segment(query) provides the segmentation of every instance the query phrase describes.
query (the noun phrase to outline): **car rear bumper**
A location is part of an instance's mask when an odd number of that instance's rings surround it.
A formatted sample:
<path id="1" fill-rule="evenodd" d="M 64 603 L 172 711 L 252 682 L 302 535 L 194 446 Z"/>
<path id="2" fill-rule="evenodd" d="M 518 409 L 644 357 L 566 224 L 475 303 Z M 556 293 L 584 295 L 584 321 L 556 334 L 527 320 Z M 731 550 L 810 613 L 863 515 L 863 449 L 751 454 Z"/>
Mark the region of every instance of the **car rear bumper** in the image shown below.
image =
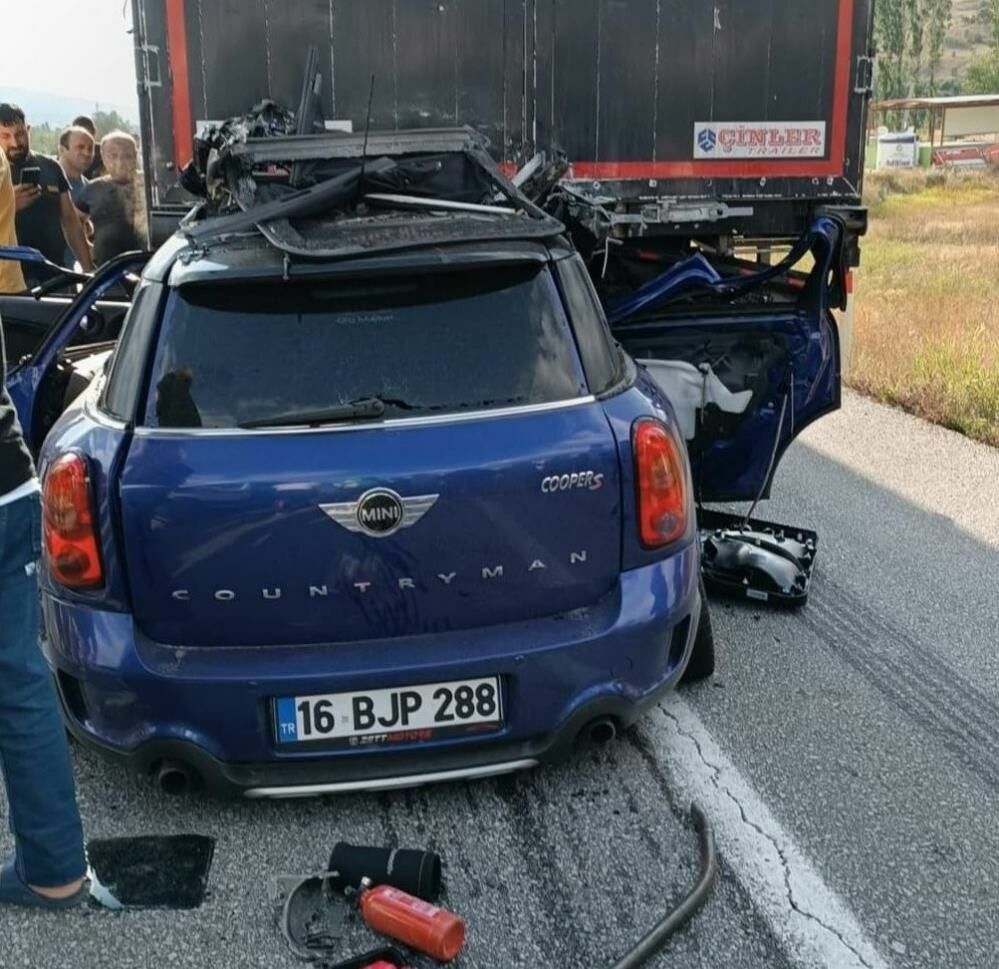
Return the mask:
<path id="1" fill-rule="evenodd" d="M 255 797 L 300 795 L 409 785 L 518 770 L 563 756 L 592 722 L 608 718 L 620 728 L 630 725 L 679 680 L 691 653 L 699 611 L 696 546 L 692 545 L 661 562 L 622 574 L 613 592 L 591 607 L 562 616 L 486 628 L 335 646 L 203 649 L 167 646 L 144 639 L 129 614 L 95 610 L 43 594 L 46 655 L 55 672 L 67 724 L 77 739 L 142 772 L 168 761 L 184 765 L 217 792 L 239 792 Z M 482 736 L 442 739 L 390 748 L 282 749 L 275 740 L 272 698 L 440 682 L 493 675 L 503 678 L 505 721 L 504 729 Z"/>

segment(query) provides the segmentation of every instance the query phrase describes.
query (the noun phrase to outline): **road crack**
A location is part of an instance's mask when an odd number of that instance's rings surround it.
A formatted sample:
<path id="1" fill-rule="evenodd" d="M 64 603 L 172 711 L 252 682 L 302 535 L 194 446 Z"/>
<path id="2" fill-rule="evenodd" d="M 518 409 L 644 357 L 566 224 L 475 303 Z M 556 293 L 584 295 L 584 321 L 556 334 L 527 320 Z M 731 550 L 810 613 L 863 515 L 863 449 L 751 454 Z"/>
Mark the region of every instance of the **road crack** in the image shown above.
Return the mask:
<path id="1" fill-rule="evenodd" d="M 772 845 L 781 863 L 785 888 L 789 905 L 800 916 L 813 922 L 836 939 L 842 946 L 854 955 L 861 965 L 869 969 L 875 969 L 872 965 L 858 949 L 848 941 L 838 929 L 801 905 L 795 897 L 791 882 L 791 866 L 783 848 L 775 838 L 749 817 L 741 801 L 723 781 L 721 768 L 710 760 L 705 753 L 698 737 L 683 727 L 676 715 L 660 703 L 658 707 L 673 725 L 678 735 L 686 739 L 692 743 L 700 760 L 711 772 L 710 781 L 715 788 L 735 805 L 744 824 L 752 829 Z"/>

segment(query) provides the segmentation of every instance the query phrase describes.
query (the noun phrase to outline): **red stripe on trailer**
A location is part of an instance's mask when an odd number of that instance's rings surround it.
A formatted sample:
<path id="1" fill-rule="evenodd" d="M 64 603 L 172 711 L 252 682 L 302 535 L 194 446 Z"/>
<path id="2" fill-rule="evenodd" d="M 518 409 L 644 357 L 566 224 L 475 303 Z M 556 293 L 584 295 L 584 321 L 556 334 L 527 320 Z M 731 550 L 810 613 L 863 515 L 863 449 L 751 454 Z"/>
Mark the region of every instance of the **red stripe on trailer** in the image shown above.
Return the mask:
<path id="1" fill-rule="evenodd" d="M 172 129 L 175 167 L 178 171 L 191 160 L 193 149 L 193 136 L 194 132 L 191 107 L 184 4 L 185 0 L 165 0 L 165 17 L 171 80 Z"/>
<path id="2" fill-rule="evenodd" d="M 614 180 L 788 177 L 837 177 L 843 175 L 846 161 L 846 139 L 850 98 L 855 0 L 840 0 L 837 30 L 836 59 L 830 157 L 826 159 L 807 159 L 760 161 L 743 160 L 731 161 L 700 160 L 651 162 L 645 161 L 579 161 L 572 164 L 571 177 L 581 179 Z"/>
<path id="3" fill-rule="evenodd" d="M 854 14 L 854 0 L 841 0 L 839 16 L 836 58 L 835 87 L 833 121 L 833 140 L 834 150 L 830 163 L 836 170 L 836 174 L 842 174 L 845 164 L 846 136 L 851 86 L 851 68 L 853 61 L 853 48 L 852 41 Z"/>

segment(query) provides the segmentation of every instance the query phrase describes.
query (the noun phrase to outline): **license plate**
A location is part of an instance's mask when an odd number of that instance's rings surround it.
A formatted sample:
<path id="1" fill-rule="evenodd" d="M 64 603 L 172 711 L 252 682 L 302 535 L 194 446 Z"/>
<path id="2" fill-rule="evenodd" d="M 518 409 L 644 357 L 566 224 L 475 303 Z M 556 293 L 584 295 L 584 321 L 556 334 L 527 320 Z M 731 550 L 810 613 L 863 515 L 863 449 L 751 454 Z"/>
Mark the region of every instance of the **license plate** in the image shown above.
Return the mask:
<path id="1" fill-rule="evenodd" d="M 499 677 L 484 678 L 416 686 L 345 693 L 277 698 L 274 704 L 276 737 L 280 745 L 298 745 L 318 743 L 357 747 L 424 741 L 440 737 L 496 729 L 503 724 L 502 698 Z"/>

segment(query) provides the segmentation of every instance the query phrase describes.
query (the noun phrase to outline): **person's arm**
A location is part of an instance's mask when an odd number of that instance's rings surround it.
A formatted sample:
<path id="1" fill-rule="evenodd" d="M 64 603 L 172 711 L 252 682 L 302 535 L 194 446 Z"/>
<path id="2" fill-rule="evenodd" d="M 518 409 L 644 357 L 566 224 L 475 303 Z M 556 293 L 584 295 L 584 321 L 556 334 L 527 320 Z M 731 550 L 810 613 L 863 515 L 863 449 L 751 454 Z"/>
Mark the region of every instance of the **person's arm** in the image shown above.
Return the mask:
<path id="1" fill-rule="evenodd" d="M 9 166 L 4 153 L 0 148 L 0 246 L 16 245 L 15 221 L 16 199 Z M 26 287 L 21 268 L 18 262 L 3 260 L 0 264 L 0 294 L 23 292 Z M 5 378 L 3 359 L 2 321 L 0 321 L 0 394 L 3 394 L 3 382 Z"/>
<path id="2" fill-rule="evenodd" d="M 72 201 L 68 192 L 64 192 L 59 195 L 60 209 L 60 219 L 64 235 L 69 246 L 80 263 L 84 271 L 93 271 L 95 267 L 90 246 L 87 241 L 79 213 Z"/>
<path id="3" fill-rule="evenodd" d="M 84 235 L 89 245 L 93 246 L 94 227 L 90 215 L 90 209 L 86 182 L 81 192 L 74 199 L 71 192 L 71 198 L 84 231 Z"/>

